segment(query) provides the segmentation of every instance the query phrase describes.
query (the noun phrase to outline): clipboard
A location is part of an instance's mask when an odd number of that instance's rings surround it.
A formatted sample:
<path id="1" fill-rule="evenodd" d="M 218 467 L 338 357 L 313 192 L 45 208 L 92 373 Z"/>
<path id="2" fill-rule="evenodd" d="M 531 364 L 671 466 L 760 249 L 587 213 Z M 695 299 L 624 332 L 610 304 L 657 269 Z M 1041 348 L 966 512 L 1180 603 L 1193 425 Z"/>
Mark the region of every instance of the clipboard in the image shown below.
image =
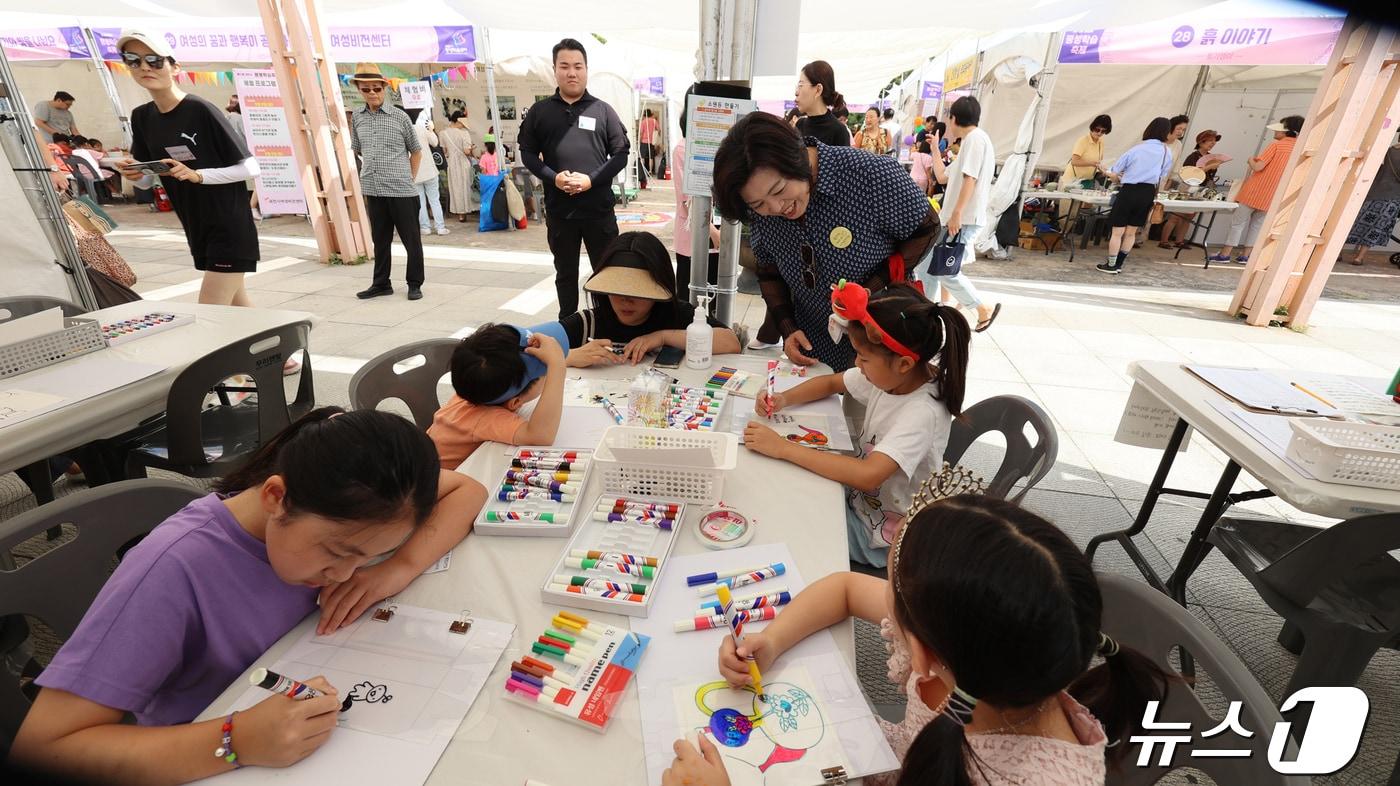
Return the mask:
<path id="1" fill-rule="evenodd" d="M 1270 372 L 1252 368 L 1237 368 L 1184 364 L 1182 368 L 1212 388 L 1251 412 L 1299 417 L 1318 417 L 1325 418 L 1340 417 L 1343 413 L 1294 387 Z"/>

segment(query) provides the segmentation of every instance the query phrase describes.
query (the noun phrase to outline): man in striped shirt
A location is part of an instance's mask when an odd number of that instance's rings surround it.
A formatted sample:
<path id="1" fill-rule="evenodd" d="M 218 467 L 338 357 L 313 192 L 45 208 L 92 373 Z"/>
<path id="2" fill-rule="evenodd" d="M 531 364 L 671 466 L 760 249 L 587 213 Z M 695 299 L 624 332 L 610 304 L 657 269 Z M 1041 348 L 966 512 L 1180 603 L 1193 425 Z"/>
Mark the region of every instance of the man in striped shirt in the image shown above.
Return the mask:
<path id="1" fill-rule="evenodd" d="M 408 254 L 406 279 L 409 300 L 421 300 L 424 275 L 423 251 L 417 219 L 419 204 L 414 175 L 423 152 L 410 120 L 405 112 L 385 102 L 389 84 L 375 63 L 359 63 L 351 80 L 357 87 L 366 105 L 353 112 L 351 120 L 352 149 L 361 159 L 360 175 L 361 190 L 365 197 L 375 256 L 372 285 L 356 294 L 359 299 L 366 299 L 393 294 L 390 278 L 393 235 L 396 230 Z"/>

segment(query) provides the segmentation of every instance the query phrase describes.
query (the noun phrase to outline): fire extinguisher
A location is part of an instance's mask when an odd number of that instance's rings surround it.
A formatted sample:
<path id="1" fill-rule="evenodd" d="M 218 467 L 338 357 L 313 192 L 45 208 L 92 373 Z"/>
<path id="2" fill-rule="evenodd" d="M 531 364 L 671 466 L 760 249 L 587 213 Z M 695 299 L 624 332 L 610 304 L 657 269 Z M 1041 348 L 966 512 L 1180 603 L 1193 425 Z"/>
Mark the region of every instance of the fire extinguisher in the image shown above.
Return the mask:
<path id="1" fill-rule="evenodd" d="M 156 210 L 160 212 L 169 212 L 173 210 L 173 206 L 163 185 L 157 184 L 153 186 L 154 192 L 153 204 Z"/>

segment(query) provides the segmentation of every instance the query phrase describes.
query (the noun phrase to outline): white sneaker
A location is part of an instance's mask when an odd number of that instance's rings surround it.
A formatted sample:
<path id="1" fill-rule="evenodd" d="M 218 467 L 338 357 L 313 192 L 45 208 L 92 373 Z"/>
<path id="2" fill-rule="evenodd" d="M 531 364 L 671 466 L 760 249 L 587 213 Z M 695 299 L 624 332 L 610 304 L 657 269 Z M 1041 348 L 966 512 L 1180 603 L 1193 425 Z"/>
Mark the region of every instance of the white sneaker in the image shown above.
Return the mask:
<path id="1" fill-rule="evenodd" d="M 756 336 L 747 343 L 747 348 L 751 350 L 760 350 L 767 349 L 779 346 L 779 343 L 767 343 L 760 340 Z"/>
<path id="2" fill-rule="evenodd" d="M 424 226 L 420 226 L 420 235 L 430 235 L 431 231 L 430 227 Z"/>
<path id="3" fill-rule="evenodd" d="M 449 230 L 444 226 L 439 226 L 436 231 L 436 234 L 440 236 L 449 235 Z"/>

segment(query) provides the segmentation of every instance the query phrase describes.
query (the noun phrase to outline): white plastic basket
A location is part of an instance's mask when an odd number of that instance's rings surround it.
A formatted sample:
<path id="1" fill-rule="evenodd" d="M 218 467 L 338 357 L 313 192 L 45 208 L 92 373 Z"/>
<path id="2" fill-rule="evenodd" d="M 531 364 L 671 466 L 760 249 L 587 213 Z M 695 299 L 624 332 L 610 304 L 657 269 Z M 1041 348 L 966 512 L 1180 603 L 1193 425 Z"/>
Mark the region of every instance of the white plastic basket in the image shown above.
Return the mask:
<path id="1" fill-rule="evenodd" d="M 594 460 L 604 493 L 674 499 L 699 505 L 713 505 L 720 501 L 726 473 L 736 468 L 739 445 L 737 434 L 617 426 L 608 429 L 594 454 Z M 679 458 L 674 451 L 699 448 L 708 453 L 708 457 L 694 462 Z M 619 457 L 614 450 L 639 450 L 650 454 L 644 461 L 635 456 Z"/>
<path id="2" fill-rule="evenodd" d="M 1295 419 L 1290 422 L 1294 432 L 1286 452 L 1287 456 L 1309 471 L 1316 478 L 1326 482 L 1382 489 L 1400 489 L 1400 427 L 1311 419 Z"/>

